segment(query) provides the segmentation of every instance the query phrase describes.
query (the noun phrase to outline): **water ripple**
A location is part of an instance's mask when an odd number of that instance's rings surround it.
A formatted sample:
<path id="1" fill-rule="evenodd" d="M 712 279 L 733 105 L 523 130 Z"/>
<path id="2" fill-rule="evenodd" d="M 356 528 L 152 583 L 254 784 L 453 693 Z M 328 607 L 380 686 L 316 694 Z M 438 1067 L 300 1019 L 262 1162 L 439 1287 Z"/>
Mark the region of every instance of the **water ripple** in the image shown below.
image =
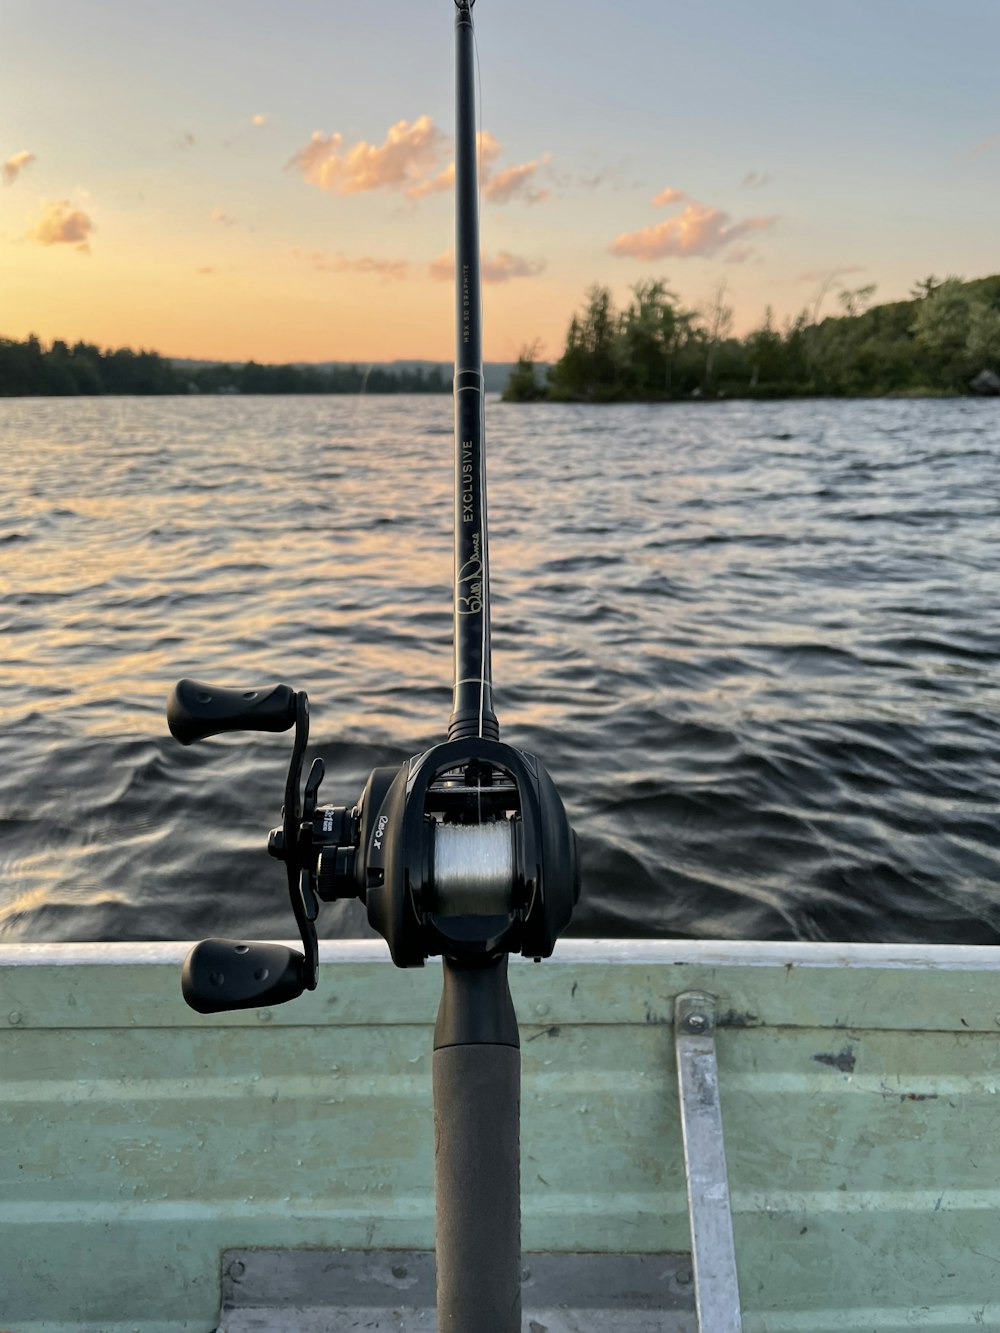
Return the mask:
<path id="1" fill-rule="evenodd" d="M 582 838 L 585 892 L 574 931 L 605 935 L 1000 942 L 1000 616 L 995 559 L 1000 516 L 1000 418 L 991 402 L 905 402 L 489 407 L 495 680 L 505 739 L 540 754 L 556 779 Z M 0 401 L 6 472 L 0 503 L 0 692 L 6 724 L 0 742 L 0 936 L 12 939 L 185 939 L 209 933 L 289 934 L 282 870 L 267 858 L 263 842 L 280 809 L 287 737 L 229 737 L 185 751 L 166 736 L 161 707 L 171 681 L 184 674 L 249 685 L 283 679 L 310 689 L 314 750 L 327 758 L 326 800 L 352 801 L 373 765 L 395 764 L 441 738 L 450 705 L 451 405 L 449 399 L 220 399 Z M 320 921 L 328 936 L 367 930 L 358 904 L 335 904 Z"/>

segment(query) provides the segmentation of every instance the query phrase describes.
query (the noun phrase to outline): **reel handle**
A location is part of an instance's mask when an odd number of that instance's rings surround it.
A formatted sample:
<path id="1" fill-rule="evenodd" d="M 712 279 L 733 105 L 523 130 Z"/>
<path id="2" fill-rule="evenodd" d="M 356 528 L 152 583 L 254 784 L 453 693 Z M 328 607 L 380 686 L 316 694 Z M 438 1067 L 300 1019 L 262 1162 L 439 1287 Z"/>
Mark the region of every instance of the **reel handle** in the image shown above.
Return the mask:
<path id="1" fill-rule="evenodd" d="M 304 989 L 304 954 L 284 945 L 264 942 L 247 942 L 224 938 L 211 938 L 196 944 L 184 961 L 182 973 L 182 994 L 188 1005 L 199 1013 L 206 1014 L 278 1004 L 296 998 Z"/>
<path id="2" fill-rule="evenodd" d="M 289 685 L 280 684 L 270 687 L 243 690 L 220 687 L 185 678 L 175 685 L 168 699 L 167 720 L 172 735 L 184 745 L 221 733 L 242 730 L 280 732 L 289 729 L 296 721 L 296 695 Z"/>

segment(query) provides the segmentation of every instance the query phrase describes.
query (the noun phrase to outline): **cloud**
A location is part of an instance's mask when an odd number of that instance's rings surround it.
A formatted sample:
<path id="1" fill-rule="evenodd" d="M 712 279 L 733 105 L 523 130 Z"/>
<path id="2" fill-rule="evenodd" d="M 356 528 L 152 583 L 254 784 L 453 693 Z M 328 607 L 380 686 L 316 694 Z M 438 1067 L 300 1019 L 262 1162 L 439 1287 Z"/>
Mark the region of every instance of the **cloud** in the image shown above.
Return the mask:
<path id="1" fill-rule="evenodd" d="M 268 119 L 266 115 L 258 113 L 251 118 L 251 124 L 258 127 L 266 124 Z"/>
<path id="2" fill-rule="evenodd" d="M 761 187 L 770 181 L 771 178 L 768 172 L 750 171 L 743 177 L 742 184 L 745 188 L 756 189 Z"/>
<path id="3" fill-rule="evenodd" d="M 352 272 L 377 275 L 385 280 L 402 280 L 408 276 L 410 268 L 408 261 L 379 259 L 371 256 L 349 257 L 342 254 L 331 255 L 323 251 L 313 250 L 303 250 L 296 248 L 293 252 L 294 257 L 304 260 L 318 271 L 331 272 Z"/>
<path id="4" fill-rule="evenodd" d="M 433 193 L 449 191 L 454 187 L 455 175 L 455 162 L 451 163 L 436 175 L 414 185 L 406 190 L 407 197 L 415 200 Z"/>
<path id="5" fill-rule="evenodd" d="M 535 160 L 527 163 L 506 168 L 495 176 L 488 175 L 484 167 L 484 194 L 489 201 L 499 204 L 509 202 L 512 198 L 519 197 L 529 204 L 547 200 L 551 193 L 546 189 L 538 189 L 534 183 L 534 177 L 540 164 Z"/>
<path id="6" fill-rule="evenodd" d="M 981 155 L 1000 145 L 1000 134 L 994 134 L 981 141 L 972 148 L 967 151 L 963 156 L 968 157 L 973 157 Z"/>
<path id="7" fill-rule="evenodd" d="M 376 146 L 363 140 L 348 147 L 341 134 L 315 132 L 307 145 L 292 157 L 287 167 L 301 170 L 307 182 L 343 195 L 384 188 L 401 189 L 411 201 L 454 189 L 455 161 L 440 165 L 445 139 L 427 114 L 413 121 L 400 120 L 388 130 L 384 143 Z M 495 164 L 502 146 L 488 130 L 477 135 L 479 176 L 485 199 L 500 205 L 516 198 L 532 204 L 550 198 L 550 191 L 538 187 L 535 178 L 540 167 L 548 164 L 548 158 L 511 166 L 496 173 Z"/>
<path id="8" fill-rule="evenodd" d="M 90 253 L 89 234 L 96 229 L 92 220 L 85 212 L 76 208 L 67 200 L 47 202 L 43 207 L 42 215 L 36 226 L 26 235 L 40 245 L 73 244 L 81 253 Z"/>
<path id="9" fill-rule="evenodd" d="M 418 199 L 432 193 L 444 192 L 453 189 L 455 180 L 456 167 L 453 159 L 445 168 L 435 175 L 410 187 L 406 192 L 409 198 Z M 482 131 L 477 134 L 478 153 L 477 158 L 481 183 L 485 184 L 490 179 L 493 163 L 501 152 L 501 145 L 489 131 Z"/>
<path id="10" fill-rule="evenodd" d="M 549 158 L 508 167 L 495 173 L 494 166 L 502 150 L 501 145 L 488 130 L 477 134 L 479 178 L 485 200 L 497 204 L 504 204 L 518 197 L 528 204 L 542 202 L 550 197 L 550 190 L 536 187 L 535 178 L 540 166 L 547 165 Z M 436 174 L 410 186 L 406 191 L 408 197 L 415 200 L 433 193 L 449 191 L 454 188 L 456 162 L 452 161 Z"/>
<path id="11" fill-rule="evenodd" d="M 589 169 L 578 171 L 558 171 L 552 167 L 547 156 L 544 160 L 548 168 L 547 177 L 558 191 L 582 190 L 589 191 L 595 190 L 620 192 L 626 189 L 633 190 L 645 188 L 641 182 L 626 182 L 621 164 L 607 165 L 598 169 Z"/>
<path id="12" fill-rule="evenodd" d="M 36 154 L 23 150 L 14 154 L 3 163 L 2 169 L 4 184 L 11 184 L 16 180 L 20 172 L 36 160 Z"/>
<path id="13" fill-rule="evenodd" d="M 237 226 L 238 220 L 229 215 L 220 206 L 212 209 L 210 216 L 210 221 L 228 227 Z"/>
<path id="14" fill-rule="evenodd" d="M 745 245 L 741 246 L 733 246 L 727 251 L 723 257 L 725 263 L 731 264 L 744 263 L 756 256 L 756 252 L 752 246 Z"/>
<path id="15" fill-rule="evenodd" d="M 494 257 L 481 255 L 481 276 L 484 283 L 499 284 L 515 278 L 532 277 L 542 272 L 546 266 L 545 260 L 529 260 L 512 254 L 506 251 L 501 251 Z M 453 280 L 455 275 L 454 252 L 450 250 L 437 258 L 428 267 L 429 276 L 438 280 Z"/>
<path id="16" fill-rule="evenodd" d="M 653 206 L 669 206 L 687 199 L 686 193 L 671 187 L 667 187 L 652 199 Z"/>
<path id="17" fill-rule="evenodd" d="M 494 259 L 483 256 L 481 262 L 481 275 L 484 283 L 500 283 L 516 278 L 536 276 L 546 268 L 546 260 L 530 260 L 513 255 L 506 251 L 500 251 Z"/>
<path id="18" fill-rule="evenodd" d="M 444 137 L 427 114 L 412 122 L 401 120 L 389 128 L 384 144 L 375 146 L 363 140 L 346 149 L 341 135 L 337 132 L 325 137 L 318 131 L 314 133 L 309 143 L 289 160 L 288 166 L 300 168 L 307 182 L 343 195 L 411 184 L 434 167 L 440 156 Z"/>
<path id="19" fill-rule="evenodd" d="M 864 266 L 854 265 L 818 270 L 811 270 L 801 274 L 796 278 L 796 282 L 831 282 L 838 277 L 866 271 Z"/>
<path id="20" fill-rule="evenodd" d="M 206 276 L 216 274 L 218 270 L 212 266 L 203 266 L 196 269 L 196 274 Z"/>
<path id="21" fill-rule="evenodd" d="M 490 178 L 493 165 L 502 152 L 501 144 L 490 131 L 483 130 L 477 133 L 477 160 L 481 176 L 484 182 Z"/>
<path id="22" fill-rule="evenodd" d="M 733 221 L 727 212 L 691 200 L 678 216 L 634 232 L 620 234 L 609 248 L 612 254 L 645 260 L 653 260 L 669 256 L 681 258 L 712 257 L 722 252 L 736 240 L 770 228 L 777 221 L 776 217 L 759 217 Z"/>
<path id="23" fill-rule="evenodd" d="M 194 147 L 197 141 L 194 135 L 189 132 L 185 132 L 178 141 L 177 147 L 183 149 Z"/>

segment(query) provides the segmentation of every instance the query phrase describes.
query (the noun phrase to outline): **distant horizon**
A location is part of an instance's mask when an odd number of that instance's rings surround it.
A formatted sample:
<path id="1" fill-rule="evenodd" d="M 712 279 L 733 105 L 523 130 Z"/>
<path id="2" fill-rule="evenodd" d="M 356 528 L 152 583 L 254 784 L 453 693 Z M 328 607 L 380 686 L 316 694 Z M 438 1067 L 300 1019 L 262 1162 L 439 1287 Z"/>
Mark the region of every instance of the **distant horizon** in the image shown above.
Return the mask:
<path id="1" fill-rule="evenodd" d="M 322 356 L 270 359 L 257 356 L 205 356 L 169 353 L 151 345 L 134 346 L 102 341 L 87 337 L 45 336 L 34 327 L 20 337 L 0 328 L 0 338 L 14 337 L 18 342 L 33 335 L 49 346 L 57 340 L 71 346 L 80 341 L 110 350 L 128 350 L 153 353 L 172 363 L 189 363 L 193 365 L 289 365 L 305 367 L 341 366 L 370 367 L 402 365 L 437 367 L 454 365 L 455 357 L 453 348 L 446 355 L 396 355 L 384 357 L 352 356 Z M 837 289 L 827 281 L 812 304 L 812 312 L 807 302 L 800 313 L 804 316 L 812 315 L 809 323 L 855 316 L 858 311 L 823 306 L 822 297 L 836 294 Z M 922 281 L 914 278 L 904 296 L 889 298 L 876 294 L 862 301 L 861 310 L 911 303 L 919 298 L 915 287 Z M 519 345 L 517 353 L 509 357 L 484 356 L 483 365 L 496 368 L 513 368 L 525 351 L 532 352 L 531 342 L 526 340 Z M 565 342 L 550 353 L 543 349 L 532 358 L 539 367 L 551 366 L 559 360 L 565 348 Z M 975 284 L 1000 276 L 1000 264 L 995 272 L 960 279 L 964 283 Z M 746 330 L 732 329 L 726 336 L 741 340 L 761 325 L 762 321 Z M 585 291 L 565 324 L 568 332 L 570 322 L 586 305 Z"/>
<path id="2" fill-rule="evenodd" d="M 347 365 L 386 365 L 402 362 L 434 364 L 454 364 L 454 347 L 441 355 L 402 353 L 378 356 L 356 355 L 265 356 L 257 353 L 230 355 L 167 352 L 150 342 L 135 343 L 83 334 L 44 333 L 37 320 L 29 322 L 23 333 L 0 328 L 0 336 L 22 341 L 33 334 L 46 344 L 61 340 L 70 345 L 83 342 L 108 348 L 125 347 L 153 352 L 170 361 L 186 361 L 209 364 L 246 363 L 312 365 L 334 364 Z M 586 290 L 581 290 L 577 301 L 566 316 L 562 339 L 556 346 L 549 346 L 536 339 L 525 336 L 510 355 L 485 355 L 484 364 L 513 365 L 533 343 L 542 346 L 536 362 L 541 365 L 554 363 L 561 356 L 571 321 L 585 303 Z M 818 315 L 817 323 L 828 318 L 842 317 L 845 312 L 833 306 L 838 294 L 849 290 L 846 284 L 838 286 L 835 275 L 826 274 L 809 300 L 803 302 L 796 315 Z M 889 295 L 876 289 L 870 304 L 875 307 L 914 300 L 913 287 L 921 279 L 914 273 L 904 292 Z M 995 275 L 1000 266 L 994 259 L 994 269 L 986 273 L 951 275 L 940 264 L 935 271 L 940 279 L 958 275 L 963 282 L 975 282 Z M 762 326 L 766 313 L 766 307 L 757 319 L 745 324 L 734 322 L 732 336 L 742 338 Z M 631 284 L 620 293 L 612 288 L 613 299 L 625 304 L 632 290 Z M 780 325 L 795 316 L 786 316 L 775 322 Z M 453 320 L 448 323 L 449 332 L 453 332 Z"/>
<path id="3" fill-rule="evenodd" d="M 306 367 L 310 366 L 319 367 L 328 365 L 345 366 L 382 366 L 405 365 L 437 367 L 454 364 L 455 357 L 409 357 L 403 356 L 376 359 L 360 357 L 327 357 L 316 359 L 299 359 L 291 362 L 265 363 L 255 357 L 243 358 L 210 358 L 179 356 L 172 356 L 166 353 L 159 353 L 167 361 L 204 365 L 249 364 L 288 364 Z M 500 360 L 484 358 L 483 366 L 513 366 L 518 359 Z M 157 351 L 151 348 L 144 350 Z"/>

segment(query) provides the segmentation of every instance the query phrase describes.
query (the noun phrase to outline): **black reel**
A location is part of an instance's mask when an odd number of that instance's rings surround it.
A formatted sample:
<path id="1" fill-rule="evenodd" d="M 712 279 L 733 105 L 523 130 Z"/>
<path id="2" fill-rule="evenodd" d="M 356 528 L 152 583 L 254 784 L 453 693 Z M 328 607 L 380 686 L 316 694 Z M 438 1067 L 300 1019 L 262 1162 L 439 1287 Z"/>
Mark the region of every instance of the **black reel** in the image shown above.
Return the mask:
<path id="1" fill-rule="evenodd" d="M 471 966 L 493 962 L 504 953 L 517 952 L 536 959 L 549 956 L 580 895 L 576 839 L 553 781 L 537 758 L 498 741 L 475 738 L 442 743 L 394 768 L 374 768 L 354 807 L 318 806 L 316 797 L 325 772 L 321 758 L 313 761 L 300 798 L 301 775 L 309 729 L 308 696 L 285 685 L 242 692 L 183 679 L 170 694 L 166 715 L 171 732 L 182 744 L 234 730 L 283 731 L 296 726 L 280 826 L 269 833 L 268 852 L 285 863 L 292 907 L 303 943 L 303 953 L 277 944 L 211 938 L 195 946 L 183 965 L 182 988 L 186 1002 L 201 1014 L 278 1004 L 317 986 L 318 948 L 315 923 L 320 902 L 357 897 L 366 905 L 369 923 L 384 937 L 397 967 L 422 966 L 427 957 L 442 954 Z"/>

